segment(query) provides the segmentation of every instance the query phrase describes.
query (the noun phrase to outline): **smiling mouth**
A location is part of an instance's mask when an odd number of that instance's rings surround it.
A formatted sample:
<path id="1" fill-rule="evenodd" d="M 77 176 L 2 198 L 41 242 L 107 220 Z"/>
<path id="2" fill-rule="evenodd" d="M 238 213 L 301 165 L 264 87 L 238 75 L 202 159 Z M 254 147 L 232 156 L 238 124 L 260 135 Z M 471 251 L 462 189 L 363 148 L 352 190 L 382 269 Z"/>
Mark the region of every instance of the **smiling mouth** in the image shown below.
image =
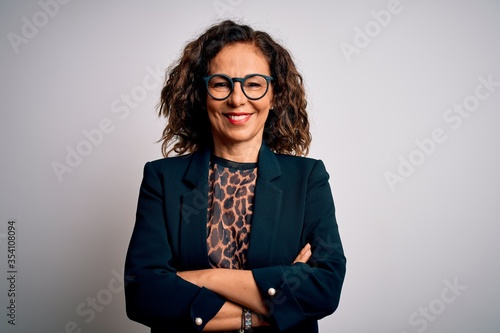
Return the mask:
<path id="1" fill-rule="evenodd" d="M 231 124 L 236 125 L 242 125 L 246 123 L 250 118 L 253 115 L 250 113 L 244 114 L 240 114 L 230 113 L 229 114 L 225 114 L 225 116 Z"/>
<path id="2" fill-rule="evenodd" d="M 233 114 L 230 114 L 226 115 L 230 120 L 239 121 L 243 120 L 251 116 L 251 114 L 237 114 L 239 115 Z"/>

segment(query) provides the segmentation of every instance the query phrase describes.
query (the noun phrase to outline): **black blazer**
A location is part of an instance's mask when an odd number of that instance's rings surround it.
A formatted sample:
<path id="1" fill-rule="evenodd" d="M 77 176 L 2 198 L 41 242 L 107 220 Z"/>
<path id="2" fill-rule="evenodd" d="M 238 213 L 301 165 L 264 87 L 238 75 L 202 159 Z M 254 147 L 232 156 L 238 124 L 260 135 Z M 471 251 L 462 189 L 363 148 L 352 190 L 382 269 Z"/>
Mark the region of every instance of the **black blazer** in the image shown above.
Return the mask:
<path id="1" fill-rule="evenodd" d="M 253 330 L 257 332 L 295 332 L 306 333 L 318 331 L 317 320 L 332 313 L 337 308 L 345 272 L 345 260 L 336 222 L 332 195 L 328 181 L 329 177 L 321 161 L 307 158 L 275 154 L 264 144 L 259 153 L 254 206 L 248 255 L 246 266 L 250 269 L 270 311 L 271 326 Z M 207 251 L 206 231 L 208 198 L 208 171 L 210 156 L 210 150 L 202 150 L 189 155 L 162 159 L 146 163 L 140 191 L 135 225 L 127 255 L 125 269 L 125 287 L 127 315 L 132 319 L 150 327 L 152 333 L 169 332 L 198 332 L 217 313 L 225 301 L 221 296 L 205 288 L 201 288 L 178 277 L 176 271 L 210 268 Z M 312 246 L 312 256 L 307 263 L 291 264 L 302 247 L 309 242 Z M 194 323 L 197 317 L 202 318 L 203 324 L 198 326 Z M 268 292 L 271 287 L 277 291 L 274 295 Z"/>

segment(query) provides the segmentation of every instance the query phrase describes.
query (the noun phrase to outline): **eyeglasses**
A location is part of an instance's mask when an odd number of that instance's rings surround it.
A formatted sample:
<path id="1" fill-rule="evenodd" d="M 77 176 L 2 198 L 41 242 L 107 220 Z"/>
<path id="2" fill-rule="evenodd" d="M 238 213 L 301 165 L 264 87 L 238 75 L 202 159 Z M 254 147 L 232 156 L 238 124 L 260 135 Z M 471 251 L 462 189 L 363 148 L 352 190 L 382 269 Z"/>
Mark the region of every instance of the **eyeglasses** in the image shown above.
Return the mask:
<path id="1" fill-rule="evenodd" d="M 206 84 L 206 88 L 209 95 L 216 100 L 225 100 L 230 96 L 234 89 L 235 82 L 240 82 L 242 91 L 247 98 L 251 100 L 257 100 L 265 96 L 269 88 L 269 82 L 274 79 L 272 77 L 260 74 L 251 74 L 247 75 L 243 78 L 231 78 L 223 74 L 215 74 L 203 78 Z"/>

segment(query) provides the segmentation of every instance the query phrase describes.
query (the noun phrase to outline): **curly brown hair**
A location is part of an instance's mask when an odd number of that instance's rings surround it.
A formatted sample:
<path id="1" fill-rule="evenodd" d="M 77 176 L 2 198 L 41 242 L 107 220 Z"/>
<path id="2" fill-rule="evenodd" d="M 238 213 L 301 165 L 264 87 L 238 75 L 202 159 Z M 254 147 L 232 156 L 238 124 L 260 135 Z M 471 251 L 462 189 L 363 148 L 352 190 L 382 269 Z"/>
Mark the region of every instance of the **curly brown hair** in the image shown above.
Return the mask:
<path id="1" fill-rule="evenodd" d="M 198 38 L 186 44 L 181 58 L 167 69 L 165 85 L 162 89 L 158 115 L 167 119 L 167 124 L 159 141 L 162 142 L 162 152 L 165 157 L 174 152 L 180 155 L 193 152 L 203 147 L 212 146 L 212 137 L 210 124 L 207 113 L 206 102 L 207 95 L 203 77 L 208 75 L 209 63 L 225 46 L 236 43 L 246 43 L 256 46 L 266 57 L 270 65 L 273 89 L 273 106 L 266 121 L 263 140 L 275 153 L 295 155 L 307 155 L 312 138 L 309 129 L 309 123 L 306 108 L 307 104 L 302 76 L 298 72 L 290 54 L 287 50 L 271 38 L 267 32 L 256 31 L 250 27 L 230 20 L 226 20 L 209 28 Z"/>

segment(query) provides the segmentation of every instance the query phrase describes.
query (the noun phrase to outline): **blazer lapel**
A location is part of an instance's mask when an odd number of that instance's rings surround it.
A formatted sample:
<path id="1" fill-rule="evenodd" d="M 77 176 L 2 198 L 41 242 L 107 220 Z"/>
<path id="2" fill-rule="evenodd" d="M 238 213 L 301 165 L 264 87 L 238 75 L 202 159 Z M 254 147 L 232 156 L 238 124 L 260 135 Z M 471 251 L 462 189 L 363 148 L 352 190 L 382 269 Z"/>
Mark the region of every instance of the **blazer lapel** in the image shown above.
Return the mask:
<path id="1" fill-rule="evenodd" d="M 198 269 L 209 268 L 206 234 L 207 213 L 208 205 L 208 171 L 210 156 L 210 150 L 205 150 L 193 153 L 191 162 L 186 172 L 184 180 L 189 189 L 182 196 L 181 209 L 180 248 L 182 266 L 191 269 Z M 246 267 L 248 269 L 267 266 L 272 262 L 274 246 L 276 240 L 282 200 L 282 190 L 271 183 L 281 175 L 281 170 L 278 162 L 274 154 L 266 145 L 262 145 L 259 154 L 258 165 L 258 175 L 256 183 L 254 209 L 250 237 L 250 243 Z"/>
<path id="2" fill-rule="evenodd" d="M 275 241 L 277 236 L 278 224 L 280 216 L 280 209 L 282 202 L 282 190 L 274 185 L 272 181 L 281 176 L 281 170 L 278 162 L 274 154 L 266 145 L 262 145 L 259 153 L 258 166 L 258 175 L 256 183 L 254 209 L 250 237 L 250 242 L 246 267 L 248 269 L 256 268 L 270 265 L 272 261 Z"/>
<path id="3" fill-rule="evenodd" d="M 208 200 L 208 173 L 210 154 L 210 150 L 206 149 L 201 151 L 193 153 L 192 159 L 184 177 L 184 181 L 190 189 L 182 195 L 181 208 L 181 225 L 180 229 L 181 235 L 180 247 L 182 265 L 191 269 L 200 269 L 209 267 L 206 237 L 206 231 Z"/>

